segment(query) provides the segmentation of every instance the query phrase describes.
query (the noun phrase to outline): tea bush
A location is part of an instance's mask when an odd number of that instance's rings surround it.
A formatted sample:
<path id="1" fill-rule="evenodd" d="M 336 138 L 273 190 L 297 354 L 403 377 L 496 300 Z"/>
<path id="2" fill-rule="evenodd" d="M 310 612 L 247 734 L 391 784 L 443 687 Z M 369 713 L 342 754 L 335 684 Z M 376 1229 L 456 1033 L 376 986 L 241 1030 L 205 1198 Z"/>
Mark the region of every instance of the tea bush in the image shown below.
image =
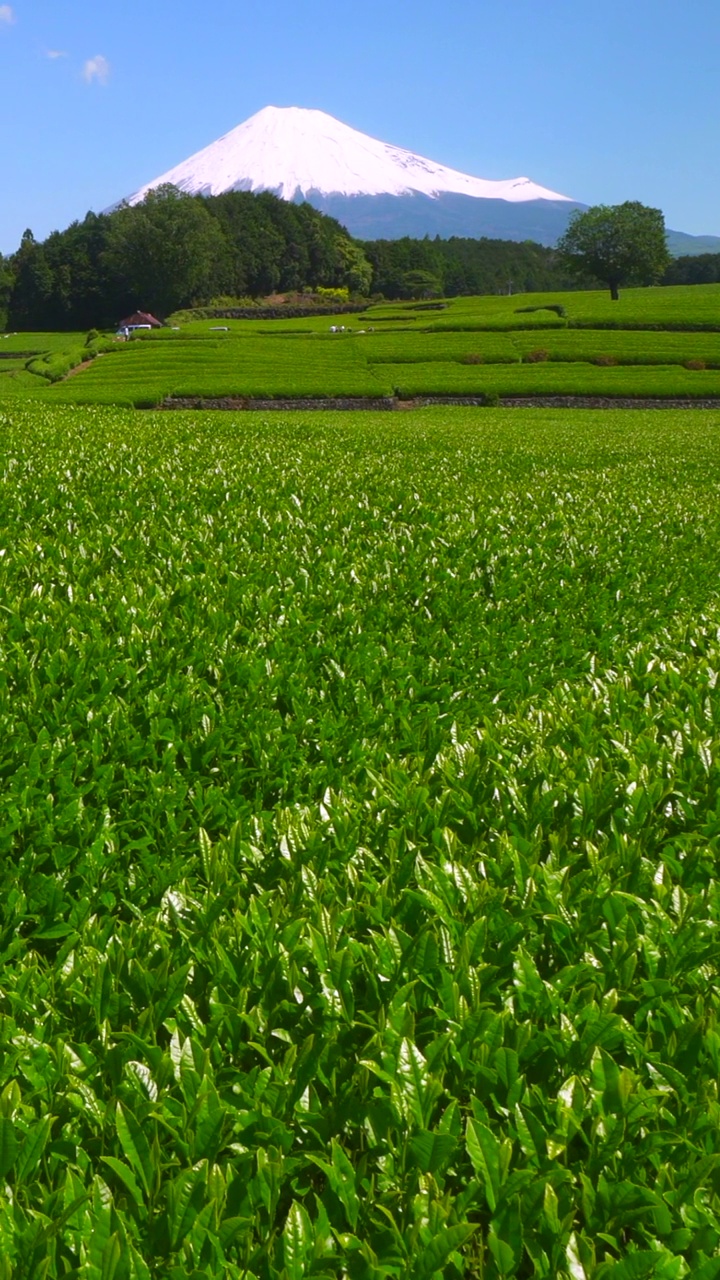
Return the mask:
<path id="1" fill-rule="evenodd" d="M 392 415 L 162 415 L 4 406 L 0 413 L 0 591 L 3 605 L 0 761 L 4 786 L 0 850 L 0 1275 L 273 1280 L 310 1276 L 435 1280 L 713 1278 L 720 1270 L 718 847 L 720 612 L 716 567 L 720 550 L 720 415 L 683 413 L 586 415 L 450 410 Z"/>

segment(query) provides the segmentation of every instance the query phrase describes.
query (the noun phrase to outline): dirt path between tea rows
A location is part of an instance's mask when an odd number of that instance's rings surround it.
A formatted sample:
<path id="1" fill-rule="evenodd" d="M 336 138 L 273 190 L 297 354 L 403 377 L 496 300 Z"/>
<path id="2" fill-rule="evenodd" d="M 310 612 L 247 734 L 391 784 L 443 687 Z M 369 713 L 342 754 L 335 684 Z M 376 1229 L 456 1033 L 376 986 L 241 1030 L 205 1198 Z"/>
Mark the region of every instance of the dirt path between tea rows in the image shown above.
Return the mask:
<path id="1" fill-rule="evenodd" d="M 394 397 L 335 397 L 258 399 L 246 397 L 169 397 L 157 407 L 166 410 L 283 411 L 312 410 L 377 411 L 401 411 L 433 406 L 489 407 L 484 397 L 440 396 L 426 396 L 403 401 Z M 720 398 L 695 399 L 570 396 L 502 397 L 494 408 L 610 409 L 720 409 Z"/>

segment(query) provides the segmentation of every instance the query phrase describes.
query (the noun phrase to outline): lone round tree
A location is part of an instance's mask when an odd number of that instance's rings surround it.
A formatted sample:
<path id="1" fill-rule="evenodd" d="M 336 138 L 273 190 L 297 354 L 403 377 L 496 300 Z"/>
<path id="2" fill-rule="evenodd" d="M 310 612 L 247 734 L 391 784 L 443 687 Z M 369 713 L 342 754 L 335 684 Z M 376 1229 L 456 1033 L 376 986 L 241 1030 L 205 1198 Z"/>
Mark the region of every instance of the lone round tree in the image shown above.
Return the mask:
<path id="1" fill-rule="evenodd" d="M 618 300 L 620 284 L 652 284 L 659 280 L 671 259 L 666 244 L 664 218 L 661 211 L 633 200 L 614 206 L 599 205 L 573 214 L 567 229 L 557 246 L 570 268 L 586 274 L 590 273 L 610 287 L 612 300 Z"/>

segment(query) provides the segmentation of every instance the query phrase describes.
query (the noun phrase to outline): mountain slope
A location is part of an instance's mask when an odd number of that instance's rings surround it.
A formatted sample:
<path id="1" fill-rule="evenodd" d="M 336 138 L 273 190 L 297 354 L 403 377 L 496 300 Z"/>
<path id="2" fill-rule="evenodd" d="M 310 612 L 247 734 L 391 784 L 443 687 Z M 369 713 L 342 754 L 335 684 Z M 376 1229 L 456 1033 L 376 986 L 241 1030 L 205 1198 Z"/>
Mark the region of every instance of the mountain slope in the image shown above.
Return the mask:
<path id="1" fill-rule="evenodd" d="M 489 238 L 520 241 L 529 240 L 551 247 L 566 229 L 571 211 L 587 207 L 574 202 L 544 199 L 515 202 L 498 199 L 481 199 L 445 191 L 434 198 L 415 192 L 403 197 L 328 196 L 313 192 L 308 196 L 309 202 L 320 211 L 334 218 L 347 228 L 352 235 L 362 240 L 435 237 Z"/>
<path id="2" fill-rule="evenodd" d="M 306 201 L 341 222 L 353 236 L 364 239 L 436 236 L 483 237 L 520 241 L 529 239 L 551 247 L 565 230 L 572 211 L 588 207 L 523 176 L 498 182 L 469 175 L 365 135 L 319 110 L 268 106 L 205 148 L 136 190 L 127 200 L 131 205 L 140 202 L 150 190 L 168 183 L 187 193 L 209 196 L 235 190 L 270 191 L 288 201 Z M 720 249 L 720 237 L 692 237 L 669 230 L 668 241 L 672 253 L 696 254 Z"/>
<path id="3" fill-rule="evenodd" d="M 269 191 L 289 201 L 306 201 L 341 222 L 352 235 L 365 239 L 432 235 L 536 240 L 550 246 L 565 229 L 571 211 L 582 205 L 523 176 L 500 181 L 474 177 L 360 133 L 323 112 L 298 108 L 279 108 L 268 106 L 227 134 L 134 192 L 127 203 L 138 204 L 151 189 L 170 183 L 185 193 L 211 196 L 234 190 Z"/>
<path id="4" fill-rule="evenodd" d="M 215 195 L 230 190 L 269 190 L 287 200 L 318 195 L 366 196 L 420 193 L 431 197 L 450 192 L 477 198 L 521 202 L 545 199 L 570 202 L 569 198 L 541 187 L 525 176 L 499 182 L 474 177 L 364 135 L 321 111 L 269 106 L 196 154 L 139 189 L 129 199 L 130 204 L 138 202 L 152 188 L 167 182 L 191 194 Z"/>
<path id="5" fill-rule="evenodd" d="M 669 251 L 674 256 L 697 256 L 709 253 L 720 253 L 720 237 L 712 235 L 693 235 L 668 229 L 666 236 Z"/>

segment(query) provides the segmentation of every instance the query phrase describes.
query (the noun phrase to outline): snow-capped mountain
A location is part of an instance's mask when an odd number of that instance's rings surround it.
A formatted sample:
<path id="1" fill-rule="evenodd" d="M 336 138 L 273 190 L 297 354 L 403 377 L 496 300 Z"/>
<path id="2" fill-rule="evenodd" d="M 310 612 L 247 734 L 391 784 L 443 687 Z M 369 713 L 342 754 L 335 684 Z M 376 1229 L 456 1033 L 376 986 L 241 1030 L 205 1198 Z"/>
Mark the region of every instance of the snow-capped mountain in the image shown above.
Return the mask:
<path id="1" fill-rule="evenodd" d="M 189 194 L 216 195 L 233 190 L 270 191 L 286 200 L 305 201 L 341 222 L 356 237 L 364 239 L 435 236 L 485 237 L 515 240 L 529 239 L 552 246 L 566 228 L 572 211 L 588 207 L 523 177 L 497 181 L 474 177 L 365 135 L 319 110 L 268 106 L 204 149 L 135 191 L 126 202 L 138 204 L 152 188 L 168 183 Z M 672 254 L 695 254 L 720 251 L 720 237 L 700 237 L 667 230 L 668 245 Z"/>
<path id="2" fill-rule="evenodd" d="M 343 223 L 353 235 L 365 238 L 435 235 L 491 236 L 518 240 L 531 238 L 551 245 L 563 231 L 573 209 L 581 206 L 567 196 L 547 189 L 525 176 L 497 182 L 469 175 L 370 137 L 317 110 L 268 106 L 205 148 L 138 189 L 128 199 L 129 204 L 139 203 L 152 188 L 168 183 L 189 194 L 216 195 L 232 190 L 269 191 L 292 202 L 304 200 Z"/>
<path id="3" fill-rule="evenodd" d="M 523 202 L 535 200 L 569 201 L 568 197 L 543 188 L 525 176 L 498 182 L 474 177 L 364 135 L 319 110 L 267 107 L 204 149 L 138 190 L 128 201 L 136 204 L 150 189 L 167 182 L 190 194 L 216 195 L 231 190 L 269 190 L 289 201 L 317 195 L 367 196 L 423 194 L 432 197 L 451 192 L 476 198 Z"/>

